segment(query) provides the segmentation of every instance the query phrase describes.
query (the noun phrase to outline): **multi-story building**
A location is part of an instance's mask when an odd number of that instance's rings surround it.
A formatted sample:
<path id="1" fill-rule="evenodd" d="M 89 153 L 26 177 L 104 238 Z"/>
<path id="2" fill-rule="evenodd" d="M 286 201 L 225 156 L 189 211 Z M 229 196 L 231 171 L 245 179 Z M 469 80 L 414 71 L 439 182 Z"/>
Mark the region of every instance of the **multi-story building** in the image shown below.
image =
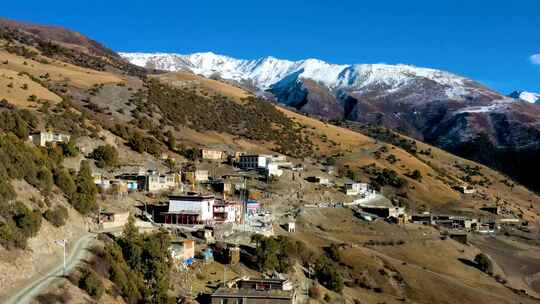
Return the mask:
<path id="1" fill-rule="evenodd" d="M 364 194 L 368 191 L 369 187 L 370 186 L 366 183 L 359 183 L 350 181 L 345 183 L 344 188 L 346 195 L 354 196 L 362 194 Z"/>
<path id="2" fill-rule="evenodd" d="M 202 159 L 207 160 L 217 160 L 215 161 L 221 160 L 223 159 L 225 154 L 224 151 L 218 150 L 208 149 L 204 148 L 200 150 Z"/>
<path id="3" fill-rule="evenodd" d="M 180 177 L 177 173 L 160 174 L 154 171 L 149 171 L 147 175 L 146 174 L 146 179 L 145 190 L 149 192 L 158 192 L 162 191 L 175 189 L 180 183 Z"/>
<path id="4" fill-rule="evenodd" d="M 259 170 L 270 176 L 280 176 L 283 174 L 283 170 L 279 169 L 282 167 L 292 167 L 292 163 L 286 162 L 285 156 L 277 155 L 241 155 L 240 157 L 238 166 L 242 169 L 247 170 Z"/>
<path id="5" fill-rule="evenodd" d="M 213 209 L 214 217 L 213 219 L 215 223 L 239 223 L 239 224 L 243 223 L 243 210 L 244 210 L 242 202 L 232 201 L 219 201 L 214 203 Z"/>
<path id="6" fill-rule="evenodd" d="M 241 155 L 239 160 L 239 164 L 238 164 L 241 169 L 248 170 L 252 170 L 256 169 L 265 168 L 267 164 L 267 157 L 269 156 L 263 155 Z"/>

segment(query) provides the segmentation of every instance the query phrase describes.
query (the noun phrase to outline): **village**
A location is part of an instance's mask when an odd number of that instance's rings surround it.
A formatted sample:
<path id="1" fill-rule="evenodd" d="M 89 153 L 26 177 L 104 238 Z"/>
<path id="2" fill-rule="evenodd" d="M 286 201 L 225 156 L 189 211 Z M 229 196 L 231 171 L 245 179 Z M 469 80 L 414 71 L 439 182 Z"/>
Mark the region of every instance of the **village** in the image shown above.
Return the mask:
<path id="1" fill-rule="evenodd" d="M 279 234 L 294 234 L 298 229 L 295 216 L 301 210 L 346 208 L 352 210 L 358 219 L 367 222 L 381 221 L 400 226 L 410 225 L 431 226 L 439 230 L 442 236 L 466 244 L 469 233 L 494 234 L 504 226 L 520 227 L 524 225 L 520 219 L 496 205 L 481 208 L 491 216 L 476 217 L 458 214 L 443 214 L 427 211 L 415 212 L 388 199 L 378 192 L 367 182 L 358 182 L 339 176 L 334 167 L 315 163 L 309 164 L 288 159 L 282 155 L 257 154 L 216 148 L 201 148 L 194 151 L 191 160 L 179 165 L 167 157 L 153 167 L 135 165 L 121 166 L 112 170 L 95 170 L 93 175 L 95 184 L 106 202 L 110 199 L 117 205 L 136 197 L 135 212 L 109 205 L 102 206 L 96 219 L 99 226 L 103 231 L 118 229 L 126 224 L 131 216 L 137 217 L 139 221 L 149 227 L 167 229 L 173 240 L 170 250 L 176 271 L 188 277 L 190 273 L 200 272 L 200 266 L 215 260 L 226 265 L 238 265 L 241 261 L 241 246 L 252 246 L 252 235 L 273 236 Z M 211 295 L 211 303 L 225 303 L 229 300 L 244 299 L 256 299 L 258 303 L 298 303 L 299 289 L 287 277 L 280 274 L 264 277 L 244 277 L 223 278 L 220 286 Z M 31 134 L 29 140 L 35 145 L 44 146 L 50 143 L 69 142 L 70 135 L 48 132 Z M 274 186 L 282 180 L 292 193 L 285 198 L 279 196 Z M 464 195 L 474 194 L 474 187 L 463 186 L 460 190 Z M 194 292 L 190 286 L 189 293 Z"/>

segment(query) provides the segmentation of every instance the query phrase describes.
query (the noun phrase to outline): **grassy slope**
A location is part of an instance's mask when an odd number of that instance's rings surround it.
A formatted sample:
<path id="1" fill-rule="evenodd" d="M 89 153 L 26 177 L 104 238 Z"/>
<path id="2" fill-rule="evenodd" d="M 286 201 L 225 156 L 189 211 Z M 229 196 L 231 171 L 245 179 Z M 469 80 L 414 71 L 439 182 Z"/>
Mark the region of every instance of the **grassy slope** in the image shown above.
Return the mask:
<path id="1" fill-rule="evenodd" d="M 408 240 L 406 247 L 364 249 L 358 248 L 347 252 L 344 262 L 352 267 L 351 274 L 355 275 L 367 268 L 380 286 L 386 291 L 382 297 L 390 303 L 400 295 L 386 279 L 377 274 L 379 268 L 386 263 L 397 269 L 409 285 L 403 291 L 408 298 L 421 303 L 435 302 L 450 303 L 456 298 L 464 299 L 463 303 L 512 303 L 514 295 L 504 288 L 457 261 L 463 255 L 454 243 L 443 243 L 438 241 L 422 242 L 423 231 L 405 230 L 395 226 L 388 225 L 373 227 L 365 226 L 353 218 L 350 213 L 343 214 L 339 211 L 332 213 L 306 217 L 301 227 L 306 227 L 298 236 L 315 248 L 320 248 L 332 241 L 354 243 L 375 239 L 400 238 Z M 346 152 L 339 163 L 358 167 L 373 163 L 379 166 L 393 169 L 402 174 L 414 169 L 419 169 L 424 177 L 422 184 L 410 179 L 407 194 L 411 199 L 433 207 L 451 206 L 456 208 L 477 207 L 488 200 L 462 197 L 459 193 L 451 189 L 449 184 L 437 177 L 443 168 L 450 179 L 458 179 L 463 174 L 453 166 L 455 162 L 477 165 L 431 146 L 433 157 L 414 156 L 402 149 L 379 142 L 362 134 L 328 124 L 279 107 L 287 116 L 306 126 L 314 143 L 318 148 L 318 155 L 331 155 L 338 152 Z M 58 62 L 44 65 L 33 61 L 28 65 L 23 64 L 25 59 L 6 53 L 0 53 L 10 60 L 5 69 L 16 72 L 25 71 L 36 77 L 49 71 L 53 82 L 63 82 L 67 77 L 70 87 L 88 88 L 97 83 L 112 83 L 120 81 L 121 77 L 108 73 L 94 71 Z M 512 203 L 515 208 L 527 209 L 530 204 L 538 202 L 538 197 L 521 186 L 516 186 L 511 190 L 499 181 L 507 178 L 497 172 L 481 166 L 484 174 L 494 182 L 493 186 L 479 188 L 491 197 L 500 196 Z M 218 93 L 229 96 L 238 101 L 247 93 L 229 85 L 188 74 L 159 76 L 165 81 L 178 85 L 195 84 L 202 93 L 213 94 Z M 183 139 L 198 145 L 225 143 L 245 150 L 267 152 L 270 146 L 261 146 L 257 143 L 214 132 L 199 132 L 186 129 L 181 131 Z M 348 297 L 363 297 L 369 303 L 378 303 L 382 295 L 356 288 L 346 288 Z M 400 160 L 395 164 L 391 164 L 383 158 L 376 159 L 372 153 L 384 145 Z M 0 87 L 0 99 L 8 96 L 7 87 Z M 536 212 L 525 211 L 525 218 L 536 219 Z M 335 226 L 336 220 L 345 221 L 343 225 Z M 428 149 L 427 145 L 418 143 L 420 149 Z M 317 225 L 321 226 L 326 230 L 318 231 Z M 488 289 L 493 295 L 486 294 Z"/>
<path id="2" fill-rule="evenodd" d="M 228 96 L 238 101 L 250 95 L 249 93 L 237 87 L 218 81 L 201 77 L 187 72 L 178 72 L 174 73 L 168 73 L 154 76 L 166 83 L 181 87 L 195 87 L 212 95 L 219 94 Z"/>
<path id="3" fill-rule="evenodd" d="M 509 178 L 491 169 L 468 160 L 456 156 L 442 150 L 417 141 L 418 149 L 423 150 L 431 149 L 432 157 L 419 154 L 413 155 L 398 147 L 379 142 L 363 134 L 339 127 L 308 117 L 278 106 L 278 109 L 294 120 L 307 127 L 311 135 L 311 139 L 318 148 L 318 154 L 328 156 L 341 152 L 345 152 L 345 156 L 339 159 L 338 164 L 347 164 L 352 167 L 359 167 L 374 163 L 380 167 L 392 169 L 401 174 L 417 169 L 422 173 L 423 179 L 421 183 L 406 177 L 409 184 L 406 191 L 411 201 L 444 211 L 452 209 L 465 212 L 473 210 L 477 212 L 480 207 L 494 203 L 498 197 L 517 213 L 523 213 L 523 217 L 535 223 L 539 217 L 536 209 L 528 210 L 530 205 L 540 203 L 540 198 L 519 184 L 512 188 L 501 182 Z M 237 100 L 242 94 L 242 90 L 228 84 L 185 73 L 173 73 L 159 76 L 160 79 L 175 85 L 171 80 L 175 80 L 177 85 L 186 86 L 193 85 L 200 91 L 212 94 L 219 93 Z M 450 187 L 454 184 L 463 183 L 462 178 L 464 173 L 454 166 L 457 163 L 472 166 L 480 166 L 482 172 L 493 184 L 485 187 L 477 186 L 479 194 L 472 196 L 464 196 Z M 207 138 L 202 139 L 199 133 L 195 132 L 189 136 L 191 140 L 197 141 L 201 144 L 218 143 L 223 143 L 235 145 L 238 141 L 233 140 L 232 135 L 211 133 Z M 398 162 L 392 164 L 385 160 L 384 156 L 377 160 L 372 153 L 384 145 L 388 147 L 389 152 L 397 157 Z M 244 148 L 255 148 L 244 141 L 240 146 Z M 263 150 L 259 147 L 256 151 Z"/>
<path id="4" fill-rule="evenodd" d="M 2 63 L 1 67 L 7 69 L 19 72 L 26 72 L 36 77 L 49 73 L 51 80 L 59 82 L 65 82 L 76 87 L 83 88 L 91 88 L 94 84 L 109 83 L 114 83 L 122 81 L 121 77 L 112 73 L 97 71 L 90 69 L 77 66 L 52 59 L 48 59 L 50 63 L 46 64 L 19 56 L 0 50 L 0 61 L 3 62 L 8 61 L 7 65 Z"/>

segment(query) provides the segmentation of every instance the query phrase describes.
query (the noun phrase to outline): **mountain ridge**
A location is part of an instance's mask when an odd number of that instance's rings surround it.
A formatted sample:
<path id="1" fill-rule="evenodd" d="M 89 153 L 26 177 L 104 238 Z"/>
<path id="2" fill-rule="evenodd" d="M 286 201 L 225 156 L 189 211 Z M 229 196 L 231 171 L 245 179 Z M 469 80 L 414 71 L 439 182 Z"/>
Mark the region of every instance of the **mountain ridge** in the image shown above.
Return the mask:
<path id="1" fill-rule="evenodd" d="M 122 57 L 136 65 L 152 69 L 173 71 L 186 70 L 207 77 L 229 80 L 272 96 L 279 102 L 304 113 L 328 120 L 351 121 L 374 125 L 380 125 L 445 149 L 451 152 L 501 170 L 540 191 L 540 184 L 533 177 L 537 170 L 536 165 L 524 167 L 512 165 L 511 159 L 523 159 L 534 164 L 535 156 L 540 150 L 540 108 L 533 104 L 519 102 L 487 87 L 472 79 L 439 70 L 403 65 L 371 64 L 347 65 L 335 65 L 315 59 L 309 59 L 297 61 L 282 60 L 270 57 L 253 60 L 241 60 L 208 52 L 185 55 L 160 53 L 156 54 L 138 53 L 119 53 Z"/>
<path id="2" fill-rule="evenodd" d="M 377 82 L 395 86 L 401 85 L 411 76 L 430 78 L 441 84 L 454 85 L 462 84 L 468 78 L 445 71 L 406 64 L 386 64 L 382 63 L 366 64 L 335 64 L 314 58 L 310 58 L 294 61 L 268 56 L 250 60 L 244 59 L 238 59 L 230 56 L 216 54 L 212 52 L 202 52 L 189 54 L 167 53 L 135 53 L 119 52 L 120 56 L 137 65 L 145 67 L 152 67 L 168 71 L 176 71 L 183 68 L 191 69 L 192 72 L 208 77 L 215 73 L 220 73 L 224 79 L 239 81 L 254 79 L 259 88 L 266 90 L 286 77 L 296 73 L 302 78 L 307 78 L 324 84 L 331 88 L 344 87 L 353 87 L 361 85 L 367 85 Z"/>
<path id="3" fill-rule="evenodd" d="M 540 105 L 540 94 L 538 93 L 531 92 L 525 91 L 520 91 L 516 90 L 509 94 L 509 97 L 522 100 L 533 104 L 537 104 Z"/>

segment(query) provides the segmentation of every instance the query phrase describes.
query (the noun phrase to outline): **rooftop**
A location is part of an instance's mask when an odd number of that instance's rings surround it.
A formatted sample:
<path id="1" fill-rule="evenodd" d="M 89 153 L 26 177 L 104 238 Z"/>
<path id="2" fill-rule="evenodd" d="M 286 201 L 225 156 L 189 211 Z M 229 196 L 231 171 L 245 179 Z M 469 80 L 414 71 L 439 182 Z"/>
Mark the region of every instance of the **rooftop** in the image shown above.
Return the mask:
<path id="1" fill-rule="evenodd" d="M 284 299 L 292 299 L 293 295 L 291 291 L 275 290 L 263 290 L 247 289 L 229 288 L 221 287 L 215 291 L 212 295 L 212 297 L 226 297 L 231 298 L 229 297 L 238 298 L 255 298 Z"/>
<path id="2" fill-rule="evenodd" d="M 212 195 L 205 195 L 199 194 L 195 194 L 193 195 L 171 195 L 169 196 L 169 200 L 174 200 L 193 201 L 199 201 L 203 200 L 214 199 L 214 196 Z"/>

